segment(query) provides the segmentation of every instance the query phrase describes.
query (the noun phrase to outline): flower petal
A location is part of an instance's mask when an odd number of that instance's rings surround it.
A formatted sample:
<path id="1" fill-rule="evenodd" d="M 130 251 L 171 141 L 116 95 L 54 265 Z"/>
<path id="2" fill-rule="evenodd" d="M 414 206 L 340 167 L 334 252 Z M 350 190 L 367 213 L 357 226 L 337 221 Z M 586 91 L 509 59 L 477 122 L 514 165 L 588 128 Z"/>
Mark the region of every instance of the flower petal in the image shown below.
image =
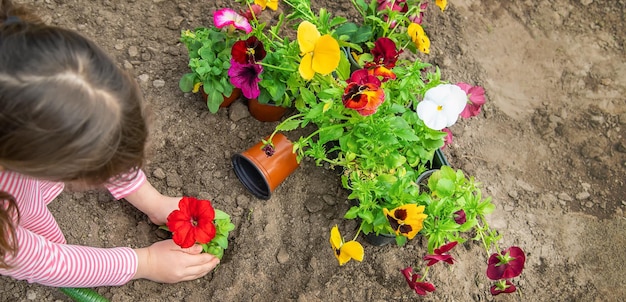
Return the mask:
<path id="1" fill-rule="evenodd" d="M 331 227 L 330 242 L 333 249 L 334 250 L 338 250 L 341 246 L 343 241 L 337 226 L 336 224 L 332 229 Z"/>
<path id="2" fill-rule="evenodd" d="M 441 12 L 442 10 L 443 12 L 447 5 L 447 0 L 436 0 L 435 3 L 435 5 L 439 7 L 441 10 Z"/>
<path id="3" fill-rule="evenodd" d="M 361 261 L 363 260 L 364 254 L 364 249 L 362 245 L 358 242 L 353 240 L 351 241 L 345 242 L 341 248 L 341 253 L 343 254 L 347 254 L 350 258 L 360 262 Z"/>
<path id="4" fill-rule="evenodd" d="M 213 16 L 215 26 L 220 29 L 226 26 L 231 25 L 238 29 L 245 31 L 247 34 L 251 32 L 252 28 L 246 17 L 242 16 L 232 9 L 228 8 L 224 8 L 215 12 Z"/>
<path id="5" fill-rule="evenodd" d="M 423 120 L 426 126 L 434 130 L 440 130 L 446 127 L 447 123 L 447 120 L 445 116 L 441 114 L 437 104 L 431 101 L 423 100 L 418 105 L 416 109 L 419 118 Z"/>
<path id="6" fill-rule="evenodd" d="M 301 54 L 309 53 L 314 51 L 316 42 L 320 38 L 320 34 L 315 25 L 307 21 L 302 21 L 298 27 L 297 32 L 297 38 Z"/>
<path id="7" fill-rule="evenodd" d="M 333 71 L 338 67 L 341 56 L 341 53 L 338 42 L 330 35 L 324 35 L 317 40 L 314 47 L 312 64 L 312 68 L 314 71 L 323 75 L 327 75 Z"/>
<path id="8" fill-rule="evenodd" d="M 311 53 L 305 53 L 300 63 L 299 68 L 299 72 L 303 79 L 307 80 L 311 80 L 314 76 L 315 72 L 312 67 L 313 54 Z"/>

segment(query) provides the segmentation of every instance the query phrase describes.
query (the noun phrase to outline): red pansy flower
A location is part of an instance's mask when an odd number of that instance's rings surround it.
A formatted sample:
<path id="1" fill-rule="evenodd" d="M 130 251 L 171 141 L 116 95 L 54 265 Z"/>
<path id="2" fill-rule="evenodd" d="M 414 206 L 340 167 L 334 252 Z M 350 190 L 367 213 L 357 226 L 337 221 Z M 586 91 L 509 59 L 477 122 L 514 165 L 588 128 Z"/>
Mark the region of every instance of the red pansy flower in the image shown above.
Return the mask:
<path id="1" fill-rule="evenodd" d="M 516 277 L 520 275 L 524 267 L 525 261 L 525 255 L 522 249 L 516 246 L 512 246 L 498 254 L 496 253 L 492 254 L 488 260 L 487 277 L 492 280 L 508 279 Z"/>
<path id="2" fill-rule="evenodd" d="M 179 209 L 173 211 L 168 215 L 166 225 L 173 234 L 172 240 L 182 248 L 187 248 L 192 246 L 196 243 L 203 244 L 210 242 L 216 235 L 216 230 L 214 224 L 215 212 L 209 200 L 200 200 L 193 197 L 183 197 L 179 202 Z"/>
<path id="3" fill-rule="evenodd" d="M 396 45 L 391 39 L 384 37 L 376 39 L 374 48 L 370 51 L 373 56 L 374 58 L 373 64 L 382 65 L 390 69 L 394 67 L 402 51 L 398 51 L 396 48 Z"/>
<path id="4" fill-rule="evenodd" d="M 466 214 L 464 210 L 462 209 L 455 212 L 454 213 L 454 219 L 457 224 L 461 225 L 465 223 L 466 221 Z M 447 128 L 443 129 L 446 130 Z M 444 132 L 446 132 L 445 130 Z"/>
<path id="5" fill-rule="evenodd" d="M 452 241 L 434 250 L 434 254 L 425 256 L 422 258 L 426 261 L 430 261 L 427 264 L 427 266 L 431 266 L 441 261 L 447 262 L 449 264 L 454 264 L 454 258 L 450 255 L 445 253 L 449 251 L 458 244 L 457 243 L 456 241 Z"/>
<path id="6" fill-rule="evenodd" d="M 380 88 L 380 80 L 374 76 L 369 75 L 367 69 L 362 69 L 354 72 L 349 80 L 342 99 L 344 106 L 356 110 L 361 116 L 367 116 L 375 113 L 377 109 L 384 101 L 385 96 L 383 89 Z"/>
<path id="7" fill-rule="evenodd" d="M 397 51 L 395 43 L 390 38 L 382 37 L 376 40 L 375 45 L 371 52 L 374 58 L 372 62 L 367 62 L 364 67 L 368 70 L 368 74 L 373 76 L 380 77 L 382 82 L 384 82 L 390 79 L 395 79 L 396 75 L 391 70 L 395 65 L 399 56 L 402 51 Z"/>
<path id="8" fill-rule="evenodd" d="M 253 64 L 260 61 L 265 58 L 266 54 L 263 43 L 254 36 L 250 36 L 246 41 L 242 40 L 235 42 L 231 50 L 232 59 L 241 64 Z"/>
<path id="9" fill-rule="evenodd" d="M 490 291 L 493 296 L 495 296 L 501 293 L 511 293 L 516 291 L 516 289 L 515 285 L 508 280 L 502 280 L 490 287 Z"/>
<path id="10" fill-rule="evenodd" d="M 418 274 L 413 273 L 412 267 L 408 267 L 401 270 L 401 271 L 405 278 L 410 288 L 414 290 L 418 294 L 423 296 L 430 292 L 434 292 L 435 288 L 433 284 L 426 282 L 422 282 L 416 281 L 422 277 Z"/>

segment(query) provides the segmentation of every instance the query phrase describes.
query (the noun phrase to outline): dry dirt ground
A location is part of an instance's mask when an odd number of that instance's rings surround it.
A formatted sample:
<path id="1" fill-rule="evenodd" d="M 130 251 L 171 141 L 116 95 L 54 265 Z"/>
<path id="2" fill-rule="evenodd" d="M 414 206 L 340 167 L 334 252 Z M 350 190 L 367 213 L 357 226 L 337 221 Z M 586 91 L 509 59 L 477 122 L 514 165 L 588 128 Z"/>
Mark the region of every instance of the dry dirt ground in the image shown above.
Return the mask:
<path id="1" fill-rule="evenodd" d="M 452 250 L 458 261 L 451 269 L 432 269 L 430 279 L 438 290 L 422 299 L 409 290 L 398 270 L 417 261 L 424 253 L 424 241 L 414 240 L 404 248 L 366 246 L 366 260 L 338 267 L 328 242 L 329 228 L 336 223 L 346 231 L 355 225 L 340 218 L 349 205 L 336 175 L 307 161 L 265 201 L 253 198 L 236 179 L 230 161 L 231 154 L 243 151 L 271 132 L 275 123 L 262 123 L 249 116 L 235 122 L 235 115 L 246 112 L 242 100 L 212 116 L 195 95 L 185 95 L 177 89 L 178 78 L 187 70 L 186 50 L 178 41 L 180 30 L 210 24 L 213 10 L 236 3 L 227 1 L 143 0 L 29 0 L 48 23 L 75 29 L 92 38 L 136 76 L 154 113 L 152 157 L 145 171 L 156 187 L 167 194 L 196 196 L 213 200 L 215 206 L 232 214 L 236 226 L 223 262 L 213 274 L 199 280 L 169 285 L 137 280 L 120 287 L 102 287 L 95 290 L 113 301 L 555 301 L 620 301 L 626 299 L 623 265 L 626 261 L 625 177 L 626 163 L 626 68 L 624 48 L 626 5 L 624 0 L 567 0 L 539 1 L 451 0 L 445 13 L 430 6 L 426 21 L 432 44 L 431 54 L 422 59 L 441 66 L 443 78 L 485 86 L 488 100 L 480 117 L 454 125 L 455 142 L 444 150 L 452 166 L 475 176 L 498 206 L 489 218 L 491 225 L 504 235 L 501 246 L 519 245 L 527 252 L 526 269 L 516 281 L 521 294 L 492 297 L 488 292 L 484 252 L 473 242 Z M 145 246 L 165 236 L 147 218 L 123 201 L 114 201 L 106 192 L 64 193 L 50 206 L 70 243 L 102 247 Z M 1 277 L 1 301 L 69 301 L 55 289 Z M 327 6 L 332 13 L 354 16 L 347 1 L 314 1 L 316 7 Z"/>

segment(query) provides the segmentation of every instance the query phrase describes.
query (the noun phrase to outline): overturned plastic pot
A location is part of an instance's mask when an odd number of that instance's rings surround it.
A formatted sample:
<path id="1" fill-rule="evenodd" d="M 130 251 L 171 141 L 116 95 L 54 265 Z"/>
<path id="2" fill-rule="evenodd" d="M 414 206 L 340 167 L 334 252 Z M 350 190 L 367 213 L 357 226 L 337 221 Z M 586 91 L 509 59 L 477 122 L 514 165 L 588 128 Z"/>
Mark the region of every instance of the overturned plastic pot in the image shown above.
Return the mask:
<path id="1" fill-rule="evenodd" d="M 277 133 L 272 137 L 273 150 L 263 150 L 263 142 L 258 143 L 246 151 L 233 155 L 232 160 L 235 174 L 244 186 L 257 198 L 266 200 L 270 198 L 271 194 L 299 165 L 296 158 L 296 154 L 293 151 L 293 143 L 286 138 L 283 134 Z M 270 139 L 267 136 L 266 140 Z"/>

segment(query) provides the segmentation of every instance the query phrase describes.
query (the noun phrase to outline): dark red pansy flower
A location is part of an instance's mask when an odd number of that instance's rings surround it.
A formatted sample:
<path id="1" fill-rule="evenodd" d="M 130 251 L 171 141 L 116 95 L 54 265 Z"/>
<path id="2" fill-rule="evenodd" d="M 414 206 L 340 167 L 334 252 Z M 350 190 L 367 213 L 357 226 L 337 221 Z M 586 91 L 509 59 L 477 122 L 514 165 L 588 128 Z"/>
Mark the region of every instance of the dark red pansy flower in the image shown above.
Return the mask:
<path id="1" fill-rule="evenodd" d="M 452 241 L 434 250 L 434 254 L 424 256 L 423 258 L 425 261 L 429 261 L 426 266 L 431 266 L 441 261 L 443 261 L 449 264 L 454 264 L 454 258 L 450 255 L 446 253 L 456 246 L 458 242 Z"/>
<path id="2" fill-rule="evenodd" d="M 516 246 L 512 246 L 498 254 L 498 253 L 492 254 L 488 260 L 487 277 L 492 280 L 508 279 L 516 277 L 520 275 L 524 267 L 526 257 L 522 249 Z"/>
<path id="3" fill-rule="evenodd" d="M 412 267 L 408 267 L 401 270 L 401 271 L 405 278 L 410 288 L 414 290 L 418 294 L 424 296 L 429 292 L 434 292 L 435 288 L 433 284 L 426 282 L 422 282 L 416 281 L 422 277 L 418 274 L 413 273 Z"/>
<path id="4" fill-rule="evenodd" d="M 464 210 L 462 209 L 455 212 L 454 213 L 454 219 L 457 224 L 461 225 L 465 223 L 466 221 L 466 214 Z M 450 134 L 449 131 L 448 133 Z M 445 130 L 444 132 L 446 132 Z"/>
<path id="5" fill-rule="evenodd" d="M 196 243 L 203 244 L 210 242 L 216 235 L 216 231 L 214 223 L 215 212 L 209 200 L 200 200 L 193 197 L 183 197 L 179 202 L 179 209 L 173 211 L 168 215 L 166 225 L 172 233 L 172 239 L 178 245 L 183 248 L 187 248 L 192 246 Z"/>
<path id="6" fill-rule="evenodd" d="M 395 65 L 401 52 L 397 50 L 396 45 L 391 39 L 384 37 L 376 39 L 374 48 L 371 51 L 372 56 L 373 54 L 374 59 L 373 63 L 377 65 L 381 65 L 386 67 L 388 69 L 395 67 Z"/>
<path id="7" fill-rule="evenodd" d="M 246 41 L 242 40 L 235 42 L 231 50 L 232 59 L 241 64 L 253 64 L 262 60 L 267 55 L 262 42 L 258 40 L 255 36 L 251 36 Z"/>
<path id="8" fill-rule="evenodd" d="M 263 147 L 262 150 L 268 157 L 273 156 L 275 152 L 275 150 L 273 146 L 268 144 Z"/>
<path id="9" fill-rule="evenodd" d="M 501 293 L 512 293 L 516 291 L 516 288 L 514 284 L 508 280 L 499 280 L 501 281 L 495 284 L 496 285 L 491 286 L 490 291 L 493 296 L 495 296 Z"/>

